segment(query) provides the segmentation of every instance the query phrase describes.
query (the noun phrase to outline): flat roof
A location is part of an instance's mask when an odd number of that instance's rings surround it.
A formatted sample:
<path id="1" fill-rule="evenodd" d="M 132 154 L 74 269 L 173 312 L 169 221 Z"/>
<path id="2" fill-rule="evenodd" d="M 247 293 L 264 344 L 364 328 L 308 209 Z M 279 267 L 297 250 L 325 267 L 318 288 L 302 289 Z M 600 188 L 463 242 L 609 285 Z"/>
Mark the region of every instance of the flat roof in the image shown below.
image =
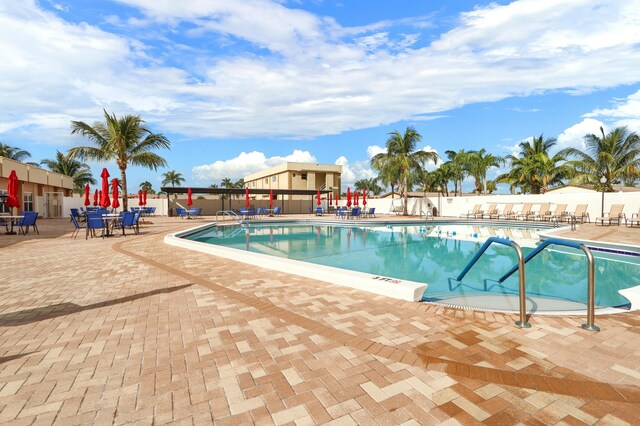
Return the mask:
<path id="1" fill-rule="evenodd" d="M 249 195 L 268 195 L 272 191 L 274 195 L 316 195 L 319 190 L 321 194 L 327 194 L 332 193 L 332 190 L 326 189 L 323 190 L 309 189 L 249 189 Z M 202 187 L 204 188 L 191 187 L 192 193 L 195 194 L 213 194 L 236 195 L 244 195 L 246 190 L 245 188 L 218 188 Z M 160 190 L 168 194 L 187 194 L 189 187 L 161 187 Z"/>

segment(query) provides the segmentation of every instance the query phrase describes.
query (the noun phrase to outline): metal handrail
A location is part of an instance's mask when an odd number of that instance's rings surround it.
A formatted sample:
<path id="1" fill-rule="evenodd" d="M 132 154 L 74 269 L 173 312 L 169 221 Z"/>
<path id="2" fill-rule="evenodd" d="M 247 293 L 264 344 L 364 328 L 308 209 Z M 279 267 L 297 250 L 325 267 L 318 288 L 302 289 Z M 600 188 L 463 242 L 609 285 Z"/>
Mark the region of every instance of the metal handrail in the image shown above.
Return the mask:
<path id="1" fill-rule="evenodd" d="M 246 220 L 242 218 L 235 212 L 231 210 L 222 210 L 224 211 L 220 211 L 216 212 L 216 222 L 218 219 L 218 215 L 222 215 L 224 217 L 225 215 L 230 217 L 237 222 L 242 225 L 246 224 Z"/>
<path id="2" fill-rule="evenodd" d="M 524 260 L 525 264 L 548 246 L 551 245 L 558 245 L 582 250 L 586 254 L 588 265 L 587 277 L 588 275 L 588 289 L 587 312 L 587 324 L 582 324 L 582 328 L 592 331 L 600 331 L 600 328 L 594 324 L 595 318 L 595 263 L 593 255 L 588 247 L 581 243 L 554 238 L 549 238 L 541 243 L 538 247 L 528 254 Z M 501 283 L 511 276 L 521 266 L 518 265 L 513 267 L 498 280 Z"/>
<path id="3" fill-rule="evenodd" d="M 455 280 L 461 281 L 464 277 L 475 264 L 492 243 L 496 243 L 513 247 L 516 251 L 518 257 L 518 261 L 519 275 L 519 297 L 520 319 L 515 322 L 516 326 L 523 328 L 530 328 L 531 326 L 526 320 L 526 289 L 524 267 L 525 263 L 523 253 L 521 247 L 515 242 L 511 240 L 495 237 L 488 238 L 480 249 Z"/>

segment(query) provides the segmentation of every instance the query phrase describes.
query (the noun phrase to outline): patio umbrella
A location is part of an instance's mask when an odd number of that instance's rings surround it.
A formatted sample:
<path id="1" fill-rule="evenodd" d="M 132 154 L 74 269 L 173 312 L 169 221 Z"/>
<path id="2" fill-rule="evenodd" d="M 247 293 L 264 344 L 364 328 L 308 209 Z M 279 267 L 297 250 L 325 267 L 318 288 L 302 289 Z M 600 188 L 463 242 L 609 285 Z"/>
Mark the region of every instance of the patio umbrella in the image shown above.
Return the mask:
<path id="1" fill-rule="evenodd" d="M 191 188 L 188 188 L 187 199 L 186 203 L 188 207 L 192 206 L 193 202 L 192 201 L 192 192 Z"/>
<path id="2" fill-rule="evenodd" d="M 366 198 L 366 188 L 363 188 L 362 193 L 362 200 L 363 206 L 366 206 L 367 205 Z"/>
<path id="3" fill-rule="evenodd" d="M 20 203 L 18 199 L 18 179 L 15 170 L 11 170 L 10 174 L 8 179 L 7 186 L 8 197 L 5 205 L 10 208 L 20 208 Z"/>
<path id="4" fill-rule="evenodd" d="M 93 202 L 93 206 L 96 207 L 98 205 L 99 193 L 98 189 L 96 189 L 94 193 Z"/>
<path id="5" fill-rule="evenodd" d="M 148 190 L 144 189 L 142 191 L 142 198 L 143 206 L 146 206 L 147 202 L 147 191 Z"/>
<path id="6" fill-rule="evenodd" d="M 143 206 L 144 205 L 143 202 L 143 197 L 142 190 L 139 190 L 138 195 L 138 197 L 139 201 L 138 199 L 139 206 Z"/>
<path id="7" fill-rule="evenodd" d="M 108 179 L 110 176 L 106 168 L 104 168 L 101 174 L 102 182 L 102 192 L 100 200 L 100 206 L 105 208 L 110 207 L 111 201 L 109 197 L 109 184 Z"/>
<path id="8" fill-rule="evenodd" d="M 320 206 L 321 204 L 321 199 L 320 190 L 318 190 L 317 193 L 317 205 Z"/>
<path id="9" fill-rule="evenodd" d="M 352 203 L 351 202 L 351 194 L 350 187 L 348 187 L 347 190 L 346 194 L 347 200 L 347 204 L 346 202 L 347 207 L 351 207 Z"/>
<path id="10" fill-rule="evenodd" d="M 249 193 L 249 189 L 247 186 L 245 189 L 245 207 L 249 207 L 250 205 Z"/>
<path id="11" fill-rule="evenodd" d="M 354 199 L 354 205 L 357 206 L 359 205 L 359 201 L 358 199 L 359 193 L 356 191 L 355 190 L 353 195 Z"/>
<path id="12" fill-rule="evenodd" d="M 84 206 L 86 207 L 90 205 L 91 203 L 89 197 L 90 192 L 90 188 L 89 184 L 86 184 L 84 188 Z"/>
<path id="13" fill-rule="evenodd" d="M 120 205 L 118 194 L 118 179 L 114 178 L 111 183 L 112 184 L 112 188 L 113 200 L 111 204 L 112 208 L 116 209 L 121 206 Z"/>
<path id="14" fill-rule="evenodd" d="M 271 208 L 273 205 L 273 192 L 271 188 L 270 190 L 269 199 L 269 204 Z"/>

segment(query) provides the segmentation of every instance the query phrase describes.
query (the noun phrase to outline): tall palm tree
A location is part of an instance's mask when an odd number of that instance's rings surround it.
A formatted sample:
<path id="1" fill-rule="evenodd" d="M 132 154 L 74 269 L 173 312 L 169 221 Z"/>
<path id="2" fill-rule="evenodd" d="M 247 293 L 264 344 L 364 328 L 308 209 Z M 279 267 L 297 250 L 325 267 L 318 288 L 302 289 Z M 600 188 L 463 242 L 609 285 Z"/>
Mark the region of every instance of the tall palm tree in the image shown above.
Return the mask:
<path id="1" fill-rule="evenodd" d="M 619 127 L 606 134 L 600 126 L 602 137 L 594 134 L 588 134 L 584 138 L 585 151 L 573 148 L 566 148 L 560 153 L 577 158 L 567 163 L 575 168 L 576 173 L 571 183 L 575 183 L 593 185 L 596 189 L 601 190 L 600 178 L 604 176 L 606 180 L 604 191 L 613 191 L 612 185 L 627 180 L 634 180 L 640 177 L 640 140 L 636 132 L 629 132 L 626 127 Z"/>
<path id="2" fill-rule="evenodd" d="M 489 168 L 498 166 L 503 162 L 502 158 L 486 152 L 487 151 L 483 148 L 478 151 L 470 151 L 467 155 L 465 161 L 465 166 L 467 171 L 475 180 L 475 190 L 476 194 L 480 194 L 483 189 L 483 184 L 486 184 L 486 175 Z"/>
<path id="3" fill-rule="evenodd" d="M 0 143 L 0 157 L 5 157 L 17 161 L 21 162 L 25 162 L 26 159 L 31 157 L 31 154 L 27 151 L 21 149 L 17 147 L 12 147 L 6 144 Z M 36 166 L 40 166 L 38 163 L 30 162 L 25 163 Z"/>
<path id="4" fill-rule="evenodd" d="M 186 181 L 182 174 L 174 170 L 171 170 L 167 172 L 162 174 L 163 179 L 162 184 L 164 186 L 170 185 L 173 187 L 182 183 Z"/>
<path id="5" fill-rule="evenodd" d="M 423 168 L 423 166 L 427 161 L 431 160 L 435 163 L 438 159 L 437 153 L 433 152 L 428 152 L 421 150 L 415 151 L 417 143 L 422 139 L 421 135 L 412 127 L 408 127 L 405 131 L 404 135 L 397 131 L 389 132 L 389 137 L 386 144 L 387 152 L 378 154 L 372 158 L 371 162 L 373 169 L 385 169 L 385 163 L 396 169 L 397 173 L 398 179 L 402 184 L 402 191 L 404 200 L 403 211 L 403 215 L 408 215 L 407 203 L 408 195 L 408 191 L 411 184 L 410 176 Z"/>
<path id="6" fill-rule="evenodd" d="M 170 149 L 170 142 L 164 135 L 151 132 L 145 125 L 143 120 L 137 115 L 128 115 L 118 118 L 114 115 L 109 115 L 104 109 L 105 123 L 95 122 L 93 127 L 81 121 L 72 121 L 72 134 L 79 134 L 86 137 L 98 147 L 82 146 L 71 149 L 68 154 L 70 158 L 91 159 L 99 161 L 108 161 L 115 160 L 121 174 L 121 181 L 123 189 L 123 209 L 128 210 L 127 185 L 126 170 L 129 164 L 146 167 L 153 170 L 166 166 L 166 162 L 162 157 L 150 151 L 160 148 Z"/>
<path id="7" fill-rule="evenodd" d="M 155 194 L 155 192 L 153 189 L 152 185 L 149 181 L 145 181 L 141 183 L 140 182 L 139 188 L 143 190 L 146 190 L 148 194 Z"/>
<path id="8" fill-rule="evenodd" d="M 224 177 L 221 182 L 221 186 L 225 188 L 232 188 L 234 187 L 234 183 L 233 182 L 230 178 Z"/>
<path id="9" fill-rule="evenodd" d="M 453 180 L 454 186 L 454 191 L 456 192 L 456 196 L 461 196 L 462 190 L 462 182 L 465 177 L 466 173 L 465 167 L 466 161 L 468 154 L 464 149 L 460 149 L 462 150 L 456 151 L 448 150 L 444 152 L 449 160 L 444 164 L 449 164 L 450 174 L 452 175 L 451 179 Z"/>
<path id="10" fill-rule="evenodd" d="M 43 159 L 40 164 L 45 166 L 52 171 L 67 176 L 72 177 L 74 182 L 74 187 L 73 191 L 76 193 L 82 194 L 86 184 L 96 185 L 97 181 L 93 177 L 89 166 L 86 164 L 68 157 L 59 151 L 56 151 L 56 159 Z"/>

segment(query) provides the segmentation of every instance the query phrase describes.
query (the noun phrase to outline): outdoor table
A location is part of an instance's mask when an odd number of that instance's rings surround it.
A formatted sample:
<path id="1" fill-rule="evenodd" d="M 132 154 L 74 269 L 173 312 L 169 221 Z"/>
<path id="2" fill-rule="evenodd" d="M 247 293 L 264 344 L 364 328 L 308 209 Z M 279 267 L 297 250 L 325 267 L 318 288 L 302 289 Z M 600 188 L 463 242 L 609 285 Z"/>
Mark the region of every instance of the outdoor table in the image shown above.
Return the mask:
<path id="1" fill-rule="evenodd" d="M 20 219 L 24 218 L 24 216 L 8 216 L 2 215 L 1 214 L 0 219 L 7 220 L 9 220 L 10 226 L 10 230 L 4 233 L 7 235 L 15 235 L 16 233 L 14 230 L 14 226 L 17 224 Z"/>
<path id="2" fill-rule="evenodd" d="M 104 234 L 106 237 L 113 236 L 113 234 L 110 230 L 110 226 L 114 226 L 112 225 L 120 218 L 120 214 L 114 213 L 110 213 L 112 214 L 103 214 L 102 217 L 105 227 L 106 232 Z"/>

